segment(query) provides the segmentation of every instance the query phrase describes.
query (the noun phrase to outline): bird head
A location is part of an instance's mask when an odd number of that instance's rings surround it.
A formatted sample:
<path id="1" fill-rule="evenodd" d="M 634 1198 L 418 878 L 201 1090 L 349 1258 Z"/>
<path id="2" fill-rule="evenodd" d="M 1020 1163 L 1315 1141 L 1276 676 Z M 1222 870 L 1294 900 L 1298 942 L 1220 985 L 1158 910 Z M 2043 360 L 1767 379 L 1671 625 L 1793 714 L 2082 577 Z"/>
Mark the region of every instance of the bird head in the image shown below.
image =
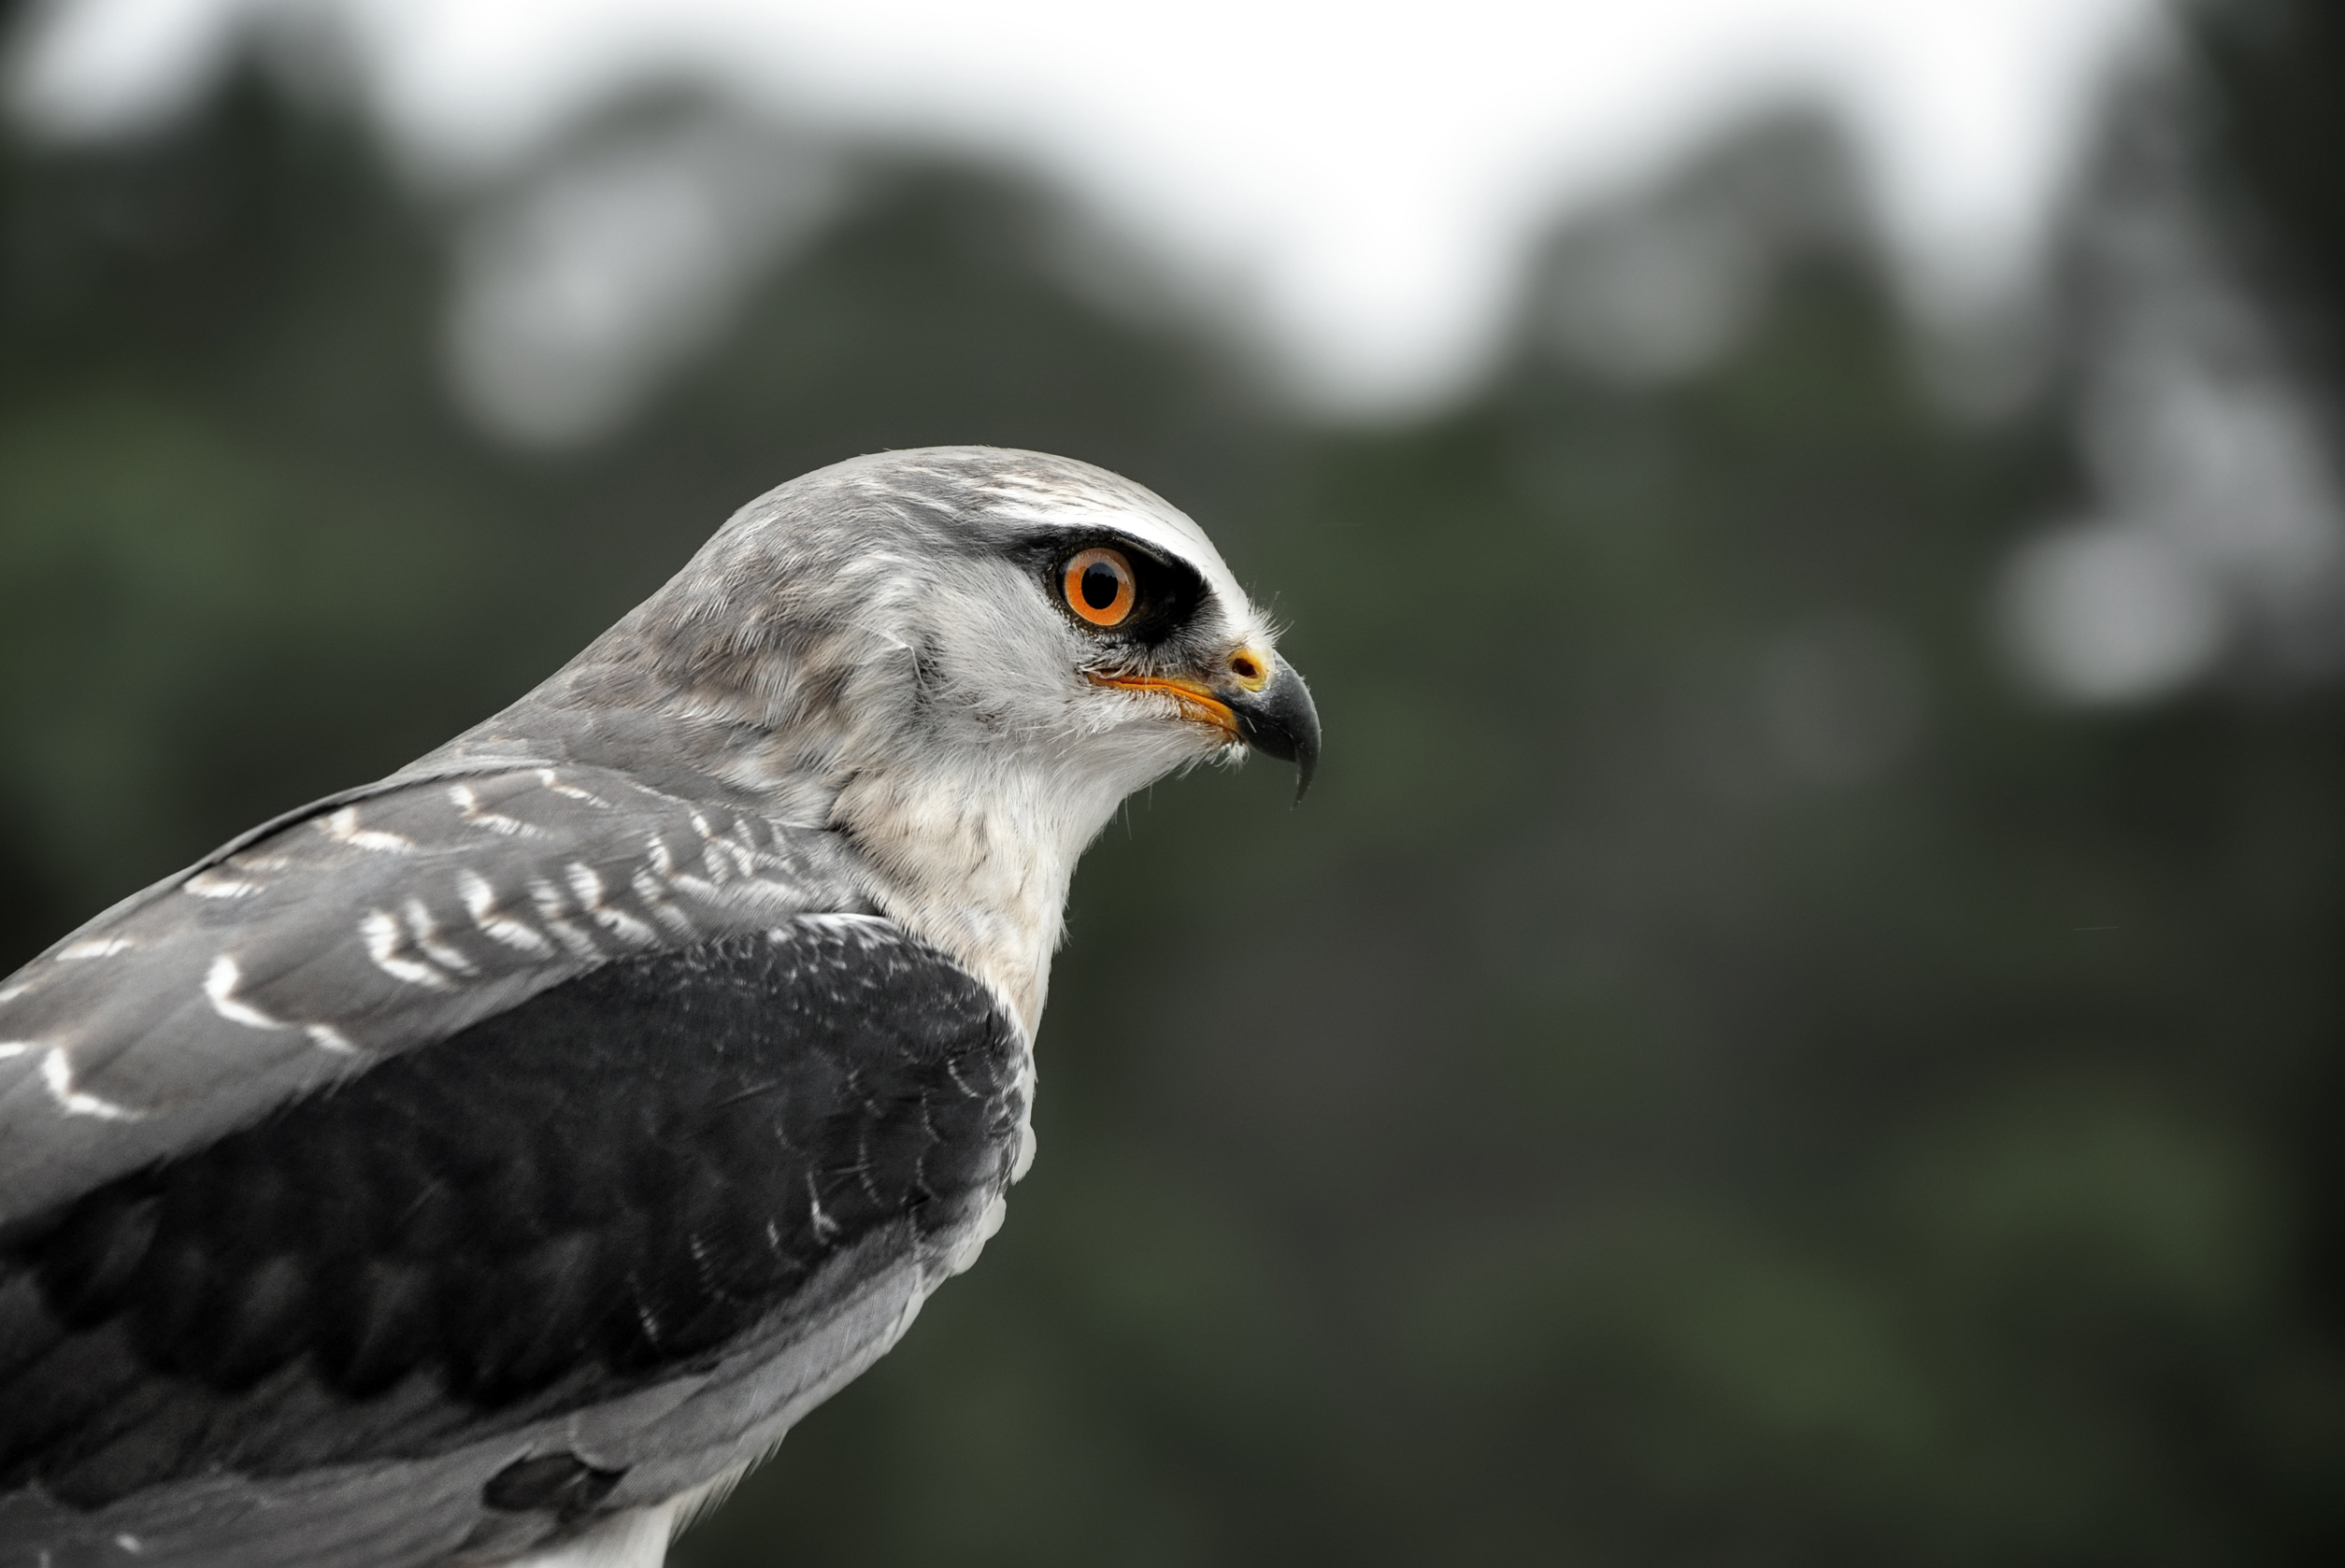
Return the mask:
<path id="1" fill-rule="evenodd" d="M 1277 653 L 1274 632 L 1194 521 L 1142 488 L 1089 465 L 1036 454 L 962 449 L 893 455 L 874 465 L 892 484 L 936 495 L 925 547 L 879 567 L 903 592 L 867 622 L 908 680 L 896 710 L 917 742 L 1027 757 L 1048 767 L 1091 778 L 1116 799 L 1174 769 L 1208 757 L 1240 758 L 1250 748 L 1297 765 L 1299 800 L 1318 760 L 1319 721 L 1306 683 Z"/>
<path id="2" fill-rule="evenodd" d="M 780 804 L 781 815 L 852 827 L 878 815 L 933 822 L 980 801 L 994 813 L 1022 807 L 1056 817 L 1081 846 L 1130 792 L 1188 764 L 1257 750 L 1297 766 L 1298 800 L 1318 761 L 1320 724 L 1306 683 L 1278 654 L 1274 631 L 1194 521 L 1146 489 L 1093 465 L 1044 454 L 986 448 L 939 448 L 875 454 L 805 475 L 743 506 L 672 581 L 524 702 L 456 743 L 450 750 L 509 749 L 695 771 Z"/>

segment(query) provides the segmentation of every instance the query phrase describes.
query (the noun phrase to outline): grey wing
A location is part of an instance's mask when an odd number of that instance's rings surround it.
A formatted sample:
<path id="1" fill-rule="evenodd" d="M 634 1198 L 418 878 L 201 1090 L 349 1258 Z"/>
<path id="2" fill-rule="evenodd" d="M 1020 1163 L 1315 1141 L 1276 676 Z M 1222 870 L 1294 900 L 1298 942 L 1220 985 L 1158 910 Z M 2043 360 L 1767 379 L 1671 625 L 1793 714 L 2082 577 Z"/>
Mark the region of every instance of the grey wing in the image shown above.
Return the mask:
<path id="1" fill-rule="evenodd" d="M 51 1568 L 144 1560 L 233 1568 L 402 1568 L 450 1559 L 487 1561 L 720 1484 L 893 1342 L 928 1289 L 969 1262 L 1000 1215 L 1028 1103 L 1023 1038 L 981 982 L 882 919 L 821 915 L 605 965 L 205 1147 L 116 1179 L 0 1236 L 0 1564 Z"/>
<path id="2" fill-rule="evenodd" d="M 0 985 L 0 1223 L 34 1213 L 114 1176 L 251 1123 L 279 1105 L 450 1034 L 617 957 L 690 945 L 809 910 L 859 910 L 821 834 L 791 833 L 748 812 L 665 794 L 608 770 L 565 766 L 394 779 L 281 820 L 96 918 Z"/>

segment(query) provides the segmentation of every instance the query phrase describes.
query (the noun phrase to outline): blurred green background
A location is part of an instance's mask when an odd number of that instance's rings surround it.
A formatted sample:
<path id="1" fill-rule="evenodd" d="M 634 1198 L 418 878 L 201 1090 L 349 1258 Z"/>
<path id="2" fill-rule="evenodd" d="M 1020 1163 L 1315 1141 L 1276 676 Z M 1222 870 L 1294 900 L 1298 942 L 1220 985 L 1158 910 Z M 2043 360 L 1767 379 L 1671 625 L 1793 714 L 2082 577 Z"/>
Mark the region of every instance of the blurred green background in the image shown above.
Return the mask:
<path id="1" fill-rule="evenodd" d="M 1293 411 L 1218 321 L 1098 279 L 1080 213 L 1017 174 L 795 136 L 680 89 L 618 107 L 493 189 L 456 196 L 405 176 L 342 97 L 261 58 L 164 129 L 94 145 L 6 132 L 0 191 L 0 969 L 254 820 L 393 767 L 509 700 L 665 577 L 735 506 L 809 467 L 881 447 L 980 441 L 1068 452 L 1132 475 L 1193 513 L 1286 623 L 1330 737 L 1320 787 L 1296 814 L 1274 768 L 1196 775 L 1141 798 L 1085 861 L 1042 1046 L 1041 1158 L 980 1268 L 938 1296 L 903 1347 L 814 1418 L 676 1557 L 682 1564 L 2233 1563 L 2345 1561 L 2345 707 L 2326 597 L 2237 592 L 2223 660 L 2154 701 L 2065 703 L 2014 668 L 1994 610 L 2032 539 L 2107 501 L 2092 412 L 2144 327 L 2247 309 L 2312 428 L 2327 418 L 2345 278 L 2345 32 L 2310 0 L 2195 12 L 2177 60 L 2111 98 L 2045 306 L 1987 371 L 1952 364 L 1908 322 L 1833 126 L 1793 112 L 1755 121 L 1656 183 L 1557 224 L 1503 364 L 1466 400 L 1422 421 L 1344 427 Z M 827 220 L 740 281 L 708 343 L 553 442 L 451 393 L 450 300 L 528 246 L 530 214 L 618 169 L 823 190 Z M 1700 245 L 1739 302 L 1698 353 L 1607 342 L 1622 276 Z M 2230 292 L 2142 269 L 2160 222 L 2218 259 Z"/>

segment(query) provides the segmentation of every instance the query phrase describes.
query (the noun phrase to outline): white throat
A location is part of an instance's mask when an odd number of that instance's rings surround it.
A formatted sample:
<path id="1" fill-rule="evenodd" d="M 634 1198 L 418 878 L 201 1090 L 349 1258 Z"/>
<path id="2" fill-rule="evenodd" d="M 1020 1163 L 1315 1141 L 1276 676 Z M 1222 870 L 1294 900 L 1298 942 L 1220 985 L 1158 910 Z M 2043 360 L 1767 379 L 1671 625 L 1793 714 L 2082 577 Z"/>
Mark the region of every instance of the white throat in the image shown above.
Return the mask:
<path id="1" fill-rule="evenodd" d="M 1033 1041 L 1043 1010 L 1052 956 L 1063 936 L 1066 898 L 1079 856 L 1139 781 L 1072 767 L 1062 758 L 1051 766 L 1013 748 L 960 750 L 946 766 L 913 773 L 859 777 L 840 792 L 830 818 L 864 853 L 873 898 L 891 917 L 965 966 L 993 990 Z"/>

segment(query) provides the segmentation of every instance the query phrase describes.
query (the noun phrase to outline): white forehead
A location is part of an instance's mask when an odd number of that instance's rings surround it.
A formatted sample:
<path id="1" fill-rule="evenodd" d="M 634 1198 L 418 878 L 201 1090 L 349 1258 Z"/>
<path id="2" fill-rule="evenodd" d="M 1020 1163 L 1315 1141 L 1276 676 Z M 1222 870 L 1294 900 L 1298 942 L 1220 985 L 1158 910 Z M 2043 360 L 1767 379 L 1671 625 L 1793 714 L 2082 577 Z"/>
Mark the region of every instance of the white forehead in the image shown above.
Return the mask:
<path id="1" fill-rule="evenodd" d="M 1258 620 L 1249 600 L 1206 534 L 1193 520 L 1145 488 L 1101 470 L 1085 472 L 1012 473 L 996 476 L 979 489 L 989 514 L 1004 520 L 1078 533 L 1108 529 L 1129 535 L 1195 569 L 1235 621 Z"/>

